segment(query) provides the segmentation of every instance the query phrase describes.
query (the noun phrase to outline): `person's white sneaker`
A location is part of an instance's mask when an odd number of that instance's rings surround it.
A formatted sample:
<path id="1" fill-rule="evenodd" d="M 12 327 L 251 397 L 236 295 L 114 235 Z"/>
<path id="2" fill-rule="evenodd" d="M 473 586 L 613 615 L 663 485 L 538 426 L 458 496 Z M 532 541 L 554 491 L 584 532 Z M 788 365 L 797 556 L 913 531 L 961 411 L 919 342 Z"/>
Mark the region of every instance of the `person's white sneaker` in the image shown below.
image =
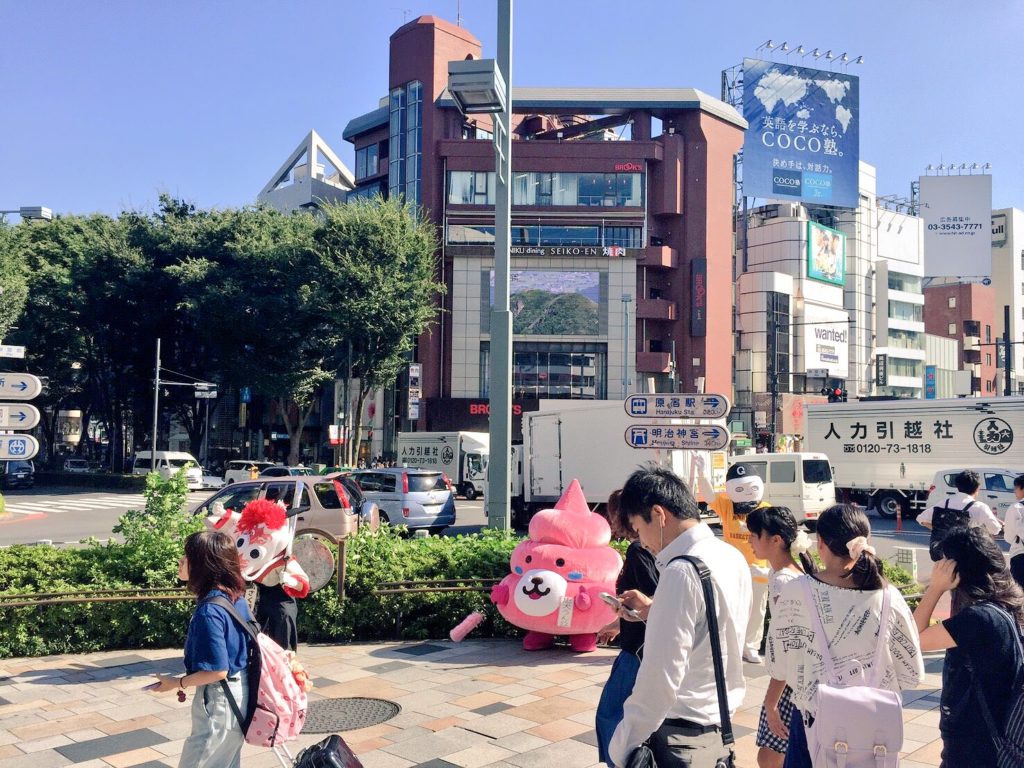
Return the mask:
<path id="1" fill-rule="evenodd" d="M 762 658 L 757 651 L 749 650 L 745 650 L 743 654 L 743 661 L 754 664 L 762 664 Z"/>

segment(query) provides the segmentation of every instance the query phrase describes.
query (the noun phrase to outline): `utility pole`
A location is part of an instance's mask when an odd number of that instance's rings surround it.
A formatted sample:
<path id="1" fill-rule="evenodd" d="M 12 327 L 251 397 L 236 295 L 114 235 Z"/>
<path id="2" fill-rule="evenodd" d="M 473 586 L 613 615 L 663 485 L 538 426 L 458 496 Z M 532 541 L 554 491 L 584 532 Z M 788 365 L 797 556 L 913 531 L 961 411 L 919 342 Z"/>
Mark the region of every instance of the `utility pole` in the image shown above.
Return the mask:
<path id="1" fill-rule="evenodd" d="M 769 424 L 770 436 L 769 452 L 773 452 L 776 442 L 778 394 L 777 345 L 776 296 L 772 293 L 769 297 L 768 312 L 768 320 L 766 344 L 766 351 L 768 356 L 767 367 L 769 380 L 770 404 Z"/>
<path id="2" fill-rule="evenodd" d="M 161 366 L 160 355 L 161 339 L 157 337 L 156 344 L 156 353 L 154 391 L 153 420 L 153 427 L 151 445 L 151 463 L 150 472 L 155 472 L 156 464 L 157 439 L 158 433 L 158 420 L 160 377 L 160 370 Z"/>
<path id="3" fill-rule="evenodd" d="M 1010 339 L 1010 315 L 1011 307 L 1008 305 L 1004 305 L 1004 327 L 1003 340 L 1004 362 L 1004 396 L 1008 397 L 1012 395 L 1012 347 Z"/>

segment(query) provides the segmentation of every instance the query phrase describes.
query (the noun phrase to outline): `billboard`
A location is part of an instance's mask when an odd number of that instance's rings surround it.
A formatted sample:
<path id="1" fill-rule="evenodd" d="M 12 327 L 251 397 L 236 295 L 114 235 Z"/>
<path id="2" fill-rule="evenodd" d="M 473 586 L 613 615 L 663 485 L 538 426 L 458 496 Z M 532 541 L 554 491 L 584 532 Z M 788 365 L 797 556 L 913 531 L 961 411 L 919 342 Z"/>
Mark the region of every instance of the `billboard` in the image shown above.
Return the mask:
<path id="1" fill-rule="evenodd" d="M 841 232 L 810 221 L 807 224 L 807 274 L 808 278 L 841 286 L 845 285 L 845 248 L 846 236 Z"/>
<path id="2" fill-rule="evenodd" d="M 598 335 L 600 331 L 600 271 L 512 270 L 510 278 L 510 302 L 513 319 L 513 333 L 517 335 Z M 490 295 L 492 306 L 494 295 L 494 272 L 490 271 Z"/>
<path id="3" fill-rule="evenodd" d="M 859 78 L 845 73 L 831 72 L 754 59 L 744 59 L 743 114 L 748 123 L 743 149 L 743 192 L 747 196 L 814 203 L 854 208 L 858 205 L 859 122 Z"/>
<path id="4" fill-rule="evenodd" d="M 845 310 L 805 303 L 803 316 L 797 326 L 803 332 L 803 341 L 804 371 L 826 370 L 831 378 L 847 379 L 849 375 L 849 359 L 848 354 L 850 327 L 848 321 L 849 317 Z"/>
<path id="5" fill-rule="evenodd" d="M 958 175 L 954 176 L 920 176 L 920 191 L 921 211 L 925 226 L 924 245 L 925 275 L 930 277 L 939 276 L 991 276 L 992 220 L 992 177 L 988 175 Z"/>

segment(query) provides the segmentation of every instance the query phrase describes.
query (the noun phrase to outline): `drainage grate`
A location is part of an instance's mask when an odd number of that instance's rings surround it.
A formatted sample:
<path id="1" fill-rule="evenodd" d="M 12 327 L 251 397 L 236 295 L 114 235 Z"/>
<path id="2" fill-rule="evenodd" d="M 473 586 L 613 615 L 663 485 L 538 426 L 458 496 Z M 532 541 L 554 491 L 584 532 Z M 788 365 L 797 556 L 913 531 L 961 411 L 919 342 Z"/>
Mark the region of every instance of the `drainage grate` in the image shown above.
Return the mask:
<path id="1" fill-rule="evenodd" d="M 324 734 L 355 730 L 383 723 L 395 717 L 402 709 L 399 705 L 388 700 L 356 697 L 348 698 L 321 699 L 309 702 L 303 729 L 304 733 Z"/>

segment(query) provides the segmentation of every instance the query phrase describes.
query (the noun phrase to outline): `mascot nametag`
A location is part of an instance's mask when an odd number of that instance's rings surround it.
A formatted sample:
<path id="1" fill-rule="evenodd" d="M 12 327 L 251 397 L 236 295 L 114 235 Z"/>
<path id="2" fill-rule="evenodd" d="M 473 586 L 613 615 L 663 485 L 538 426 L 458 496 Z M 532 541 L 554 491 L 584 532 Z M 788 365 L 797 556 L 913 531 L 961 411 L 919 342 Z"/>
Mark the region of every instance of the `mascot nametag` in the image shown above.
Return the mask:
<path id="1" fill-rule="evenodd" d="M 566 628 L 571 626 L 573 614 L 573 599 L 568 597 L 562 598 L 558 613 L 557 626 L 562 628 Z"/>

